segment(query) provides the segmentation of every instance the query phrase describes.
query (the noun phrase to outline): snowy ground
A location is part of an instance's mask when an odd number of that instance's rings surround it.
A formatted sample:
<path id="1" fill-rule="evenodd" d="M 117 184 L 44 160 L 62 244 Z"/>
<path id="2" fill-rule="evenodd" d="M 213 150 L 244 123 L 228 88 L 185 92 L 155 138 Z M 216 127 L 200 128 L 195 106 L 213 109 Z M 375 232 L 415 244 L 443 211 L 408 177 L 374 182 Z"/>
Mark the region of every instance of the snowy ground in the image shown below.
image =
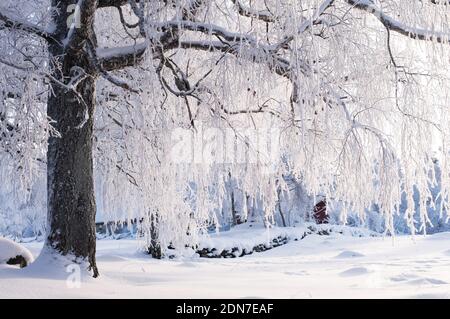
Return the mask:
<path id="1" fill-rule="evenodd" d="M 33 270 L 33 266 L 20 270 L 12 266 L 0 265 L 0 297 L 5 298 L 153 298 L 450 298 L 450 232 L 427 236 L 386 238 L 366 237 L 360 238 L 334 234 L 327 236 L 311 235 L 300 241 L 292 241 L 285 245 L 268 251 L 240 258 L 226 259 L 188 258 L 174 260 L 153 260 L 136 251 L 136 242 L 132 240 L 99 240 L 98 245 L 98 263 L 102 276 L 97 279 L 83 278 L 79 288 L 67 284 L 67 274 L 55 276 L 50 272 Z M 39 254 L 41 244 L 37 243 L 24 244 L 35 256 Z"/>

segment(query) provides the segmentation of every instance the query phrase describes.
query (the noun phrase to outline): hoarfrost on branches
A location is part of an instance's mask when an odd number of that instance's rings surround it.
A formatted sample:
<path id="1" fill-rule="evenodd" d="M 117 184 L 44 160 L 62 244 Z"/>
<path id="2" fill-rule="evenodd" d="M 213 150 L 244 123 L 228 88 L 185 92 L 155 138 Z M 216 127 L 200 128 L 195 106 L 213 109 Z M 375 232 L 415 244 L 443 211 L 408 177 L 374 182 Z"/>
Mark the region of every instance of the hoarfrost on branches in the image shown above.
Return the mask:
<path id="1" fill-rule="evenodd" d="M 425 230 L 429 222 L 426 207 L 434 198 L 429 187 L 435 185 L 434 162 L 440 162 L 440 210 L 447 215 L 450 186 L 448 95 L 450 63 L 449 24 L 450 5 L 446 1 L 362 0 L 246 1 L 242 0 L 192 1 L 92 0 L 96 7 L 95 46 L 86 43 L 92 66 L 99 71 L 95 117 L 96 189 L 100 212 L 105 220 L 140 220 L 141 234 L 150 241 L 156 236 L 162 247 L 195 245 L 198 235 L 224 223 L 224 210 L 232 210 L 235 195 L 245 213 L 259 211 L 258 217 L 268 225 L 279 219 L 281 197 L 288 196 L 293 178 L 311 198 L 322 196 L 342 207 L 341 220 L 346 221 L 346 211 L 356 211 L 363 220 L 367 208 L 376 204 L 384 218 L 387 231 L 394 233 L 394 214 L 398 213 L 403 197 L 407 203 L 405 218 L 412 232 Z M 63 85 L 68 90 L 76 90 L 76 85 L 85 75 L 82 70 L 74 70 L 72 78 L 61 81 L 50 77 L 49 67 L 58 68 L 48 56 L 43 41 L 52 41 L 51 17 L 58 11 L 45 1 L 5 1 L 0 8 L 1 71 L 0 147 L 8 163 L 23 162 L 17 172 L 21 176 L 29 176 L 29 169 L 45 161 L 46 135 L 55 134 L 45 114 L 45 100 L 55 85 Z M 415 219 L 415 190 L 420 194 L 419 219 Z"/>

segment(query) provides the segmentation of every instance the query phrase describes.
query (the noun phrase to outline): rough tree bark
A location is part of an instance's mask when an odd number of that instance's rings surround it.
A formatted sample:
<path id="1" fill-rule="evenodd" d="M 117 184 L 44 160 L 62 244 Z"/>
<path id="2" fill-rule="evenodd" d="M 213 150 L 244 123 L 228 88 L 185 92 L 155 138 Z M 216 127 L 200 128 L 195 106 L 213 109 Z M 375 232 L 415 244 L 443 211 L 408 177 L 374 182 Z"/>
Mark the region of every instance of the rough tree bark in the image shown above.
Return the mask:
<path id="1" fill-rule="evenodd" d="M 235 206 L 234 191 L 231 191 L 231 204 L 232 222 L 232 226 L 234 226 L 238 225 L 238 218 L 236 208 Z"/>
<path id="2" fill-rule="evenodd" d="M 95 263 L 95 214 L 96 210 L 94 194 L 93 175 L 92 141 L 93 137 L 93 117 L 95 102 L 94 94 L 95 86 L 95 79 L 86 79 L 78 86 L 81 97 L 79 98 L 72 92 L 66 92 L 62 89 L 58 88 L 54 90 L 54 95 L 50 99 L 48 105 L 48 115 L 56 122 L 55 127 L 61 133 L 61 137 L 50 137 L 47 156 L 48 183 L 48 217 L 50 225 L 50 233 L 48 237 L 48 244 L 64 253 L 73 253 L 77 256 L 88 257 L 95 276 L 99 275 Z"/>
<path id="3" fill-rule="evenodd" d="M 56 21 L 57 26 L 54 38 L 67 45 L 53 44 L 48 47 L 52 60 L 60 67 L 54 67 L 53 77 L 62 81 L 67 84 L 68 88 L 61 85 L 55 85 L 48 100 L 47 113 L 50 118 L 55 121 L 55 126 L 61 137 L 49 137 L 47 159 L 48 220 L 50 228 L 46 244 L 64 255 L 70 254 L 87 259 L 95 278 L 99 275 L 95 259 L 96 246 L 95 225 L 96 204 L 94 195 L 93 162 L 92 149 L 95 100 L 95 91 L 96 73 L 90 62 L 90 58 L 84 48 L 89 45 L 88 41 L 94 41 L 94 35 L 92 27 L 93 17 L 88 21 L 81 21 L 89 24 L 84 32 L 77 31 L 79 39 L 69 39 L 67 34 L 69 13 L 67 0 L 61 6 L 61 12 Z"/>
<path id="4" fill-rule="evenodd" d="M 162 252 L 161 245 L 159 239 L 159 235 L 158 224 L 159 220 L 158 213 L 154 213 L 156 214 L 151 214 L 150 221 L 151 221 L 150 226 L 150 245 L 148 248 L 148 252 L 153 258 L 160 259 L 162 258 Z"/>

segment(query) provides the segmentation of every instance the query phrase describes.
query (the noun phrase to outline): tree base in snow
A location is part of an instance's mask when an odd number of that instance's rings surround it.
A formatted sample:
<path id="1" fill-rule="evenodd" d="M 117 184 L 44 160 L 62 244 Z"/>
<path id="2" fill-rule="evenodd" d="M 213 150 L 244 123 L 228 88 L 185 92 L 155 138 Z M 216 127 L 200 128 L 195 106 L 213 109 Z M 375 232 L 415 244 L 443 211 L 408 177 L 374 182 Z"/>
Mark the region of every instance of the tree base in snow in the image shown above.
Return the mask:
<path id="1" fill-rule="evenodd" d="M 90 269 L 90 265 L 87 257 L 78 257 L 72 254 L 68 254 L 64 255 L 47 244 L 44 245 L 39 255 L 33 263 L 24 269 L 21 273 L 22 276 L 28 276 L 44 278 L 51 278 L 54 280 L 64 280 L 62 281 L 73 280 L 79 282 L 89 281 L 94 277 L 94 273 L 92 269 Z"/>

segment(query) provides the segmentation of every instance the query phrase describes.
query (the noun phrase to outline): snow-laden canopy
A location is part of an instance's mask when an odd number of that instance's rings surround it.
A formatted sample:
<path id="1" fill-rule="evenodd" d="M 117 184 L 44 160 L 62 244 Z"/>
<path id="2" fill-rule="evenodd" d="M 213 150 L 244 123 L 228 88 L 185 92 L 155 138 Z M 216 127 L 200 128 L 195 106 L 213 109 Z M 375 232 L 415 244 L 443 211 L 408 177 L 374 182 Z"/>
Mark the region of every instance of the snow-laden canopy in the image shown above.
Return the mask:
<path id="1" fill-rule="evenodd" d="M 402 196 L 406 196 L 409 207 L 405 216 L 411 229 L 415 230 L 417 222 L 423 227 L 427 221 L 426 206 L 431 198 L 430 185 L 435 184 L 434 160 L 440 161 L 441 207 L 443 213 L 447 212 L 450 187 L 449 139 L 450 129 L 448 114 L 450 62 L 449 25 L 450 4 L 446 1 L 392 0 L 285 0 L 247 1 L 243 0 L 189 1 L 81 0 L 75 3 L 67 44 L 77 36 L 77 23 L 83 23 L 88 6 L 96 6 L 95 38 L 85 45 L 101 78 L 98 82 L 95 120 L 96 188 L 100 210 L 105 219 L 119 220 L 136 218 L 143 221 L 143 233 L 150 236 L 152 227 L 157 223 L 162 244 L 192 242 L 204 228 L 219 221 L 230 177 L 246 197 L 254 200 L 263 211 L 262 218 L 270 224 L 276 211 L 279 189 L 288 189 L 284 176 L 294 176 L 311 196 L 321 195 L 344 206 L 342 219 L 348 210 L 358 211 L 363 219 L 367 207 L 377 204 L 391 232 L 393 216 L 399 209 Z M 44 41 L 52 41 L 52 17 L 58 9 L 45 0 L 33 1 L 3 1 L 0 7 L 0 62 L 3 66 L 0 73 L 0 142 L 3 170 L 14 167 L 29 188 L 33 175 L 45 160 L 46 135 L 55 134 L 45 113 L 46 98 L 56 84 L 73 90 L 85 71 L 74 69 L 71 79 L 53 79 L 48 69 L 58 68 L 48 56 Z M 414 221 L 413 188 L 420 192 L 420 220 Z"/>

